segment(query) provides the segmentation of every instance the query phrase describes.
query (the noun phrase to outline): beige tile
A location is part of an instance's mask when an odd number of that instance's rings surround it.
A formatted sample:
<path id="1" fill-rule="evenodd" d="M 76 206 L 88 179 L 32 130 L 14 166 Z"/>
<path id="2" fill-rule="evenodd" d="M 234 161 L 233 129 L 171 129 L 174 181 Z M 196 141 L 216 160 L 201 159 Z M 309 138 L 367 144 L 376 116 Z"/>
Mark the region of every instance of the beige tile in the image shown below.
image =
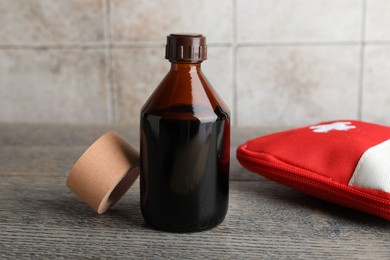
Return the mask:
<path id="1" fill-rule="evenodd" d="M 390 0 L 367 0 L 366 16 L 366 20 L 365 37 L 367 41 L 379 41 L 383 40 L 387 41 L 390 40 Z"/>
<path id="2" fill-rule="evenodd" d="M 309 46 L 305 47 L 247 47 L 238 49 L 238 126 L 293 126 L 314 123 L 318 121 L 345 118 L 356 118 L 358 110 L 359 68 L 359 47 L 351 46 Z"/>
<path id="3" fill-rule="evenodd" d="M 104 63 L 104 52 L 99 50 L 44 50 L 27 49 L 23 50 L 0 50 L 0 122 L 32 122 L 71 123 L 108 123 L 108 118 L 106 82 Z"/>
<path id="4" fill-rule="evenodd" d="M 142 48 L 120 49 L 113 49 L 112 53 L 113 71 L 113 84 L 115 91 L 115 123 L 122 124 L 139 125 L 140 109 L 166 74 L 170 67 L 169 62 L 164 58 L 165 52 L 165 48 L 160 48 Z"/>
<path id="5" fill-rule="evenodd" d="M 122 124 L 139 125 L 139 113 L 141 108 L 148 98 L 170 69 L 170 62 L 164 58 L 165 48 L 131 48 L 129 49 L 113 49 L 113 72 L 116 106 L 115 105 L 116 117 L 116 123 Z M 229 106 L 232 106 L 233 101 L 232 84 L 232 60 L 231 49 L 226 47 L 211 47 L 208 52 L 209 54 L 209 59 L 205 61 L 202 66 L 202 70 L 214 88 Z"/>
<path id="6" fill-rule="evenodd" d="M 238 42 L 288 42 L 333 41 L 355 41 L 360 39 L 361 27 L 362 0 L 297 0 L 293 1 L 275 0 L 264 0 L 260 1 L 246 0 L 237 0 Z"/>
<path id="7" fill-rule="evenodd" d="M 363 120 L 386 124 L 390 124 L 390 89 L 389 85 L 390 79 L 390 46 L 366 46 L 365 51 L 365 62 L 363 83 L 362 118 Z"/>
<path id="8" fill-rule="evenodd" d="M 104 38 L 103 27 L 103 11 L 102 6 L 103 0 L 72 0 L 62 1 L 40 0 L 31 1 L 15 0 L 10 1 L 0 1 L 0 44 L 18 44 L 61 43 L 70 43 L 103 42 Z"/>
<path id="9" fill-rule="evenodd" d="M 232 0 L 218 0 L 214 1 L 200 0 L 196 1 L 184 0 L 158 1 L 145 1 L 141 2 L 137 0 L 112 0 L 111 3 L 112 38 L 114 42 L 144 42 L 165 43 L 165 37 L 170 33 L 180 33 L 185 32 L 202 33 L 208 37 L 208 42 L 230 42 L 232 37 L 232 21 L 233 7 Z"/>

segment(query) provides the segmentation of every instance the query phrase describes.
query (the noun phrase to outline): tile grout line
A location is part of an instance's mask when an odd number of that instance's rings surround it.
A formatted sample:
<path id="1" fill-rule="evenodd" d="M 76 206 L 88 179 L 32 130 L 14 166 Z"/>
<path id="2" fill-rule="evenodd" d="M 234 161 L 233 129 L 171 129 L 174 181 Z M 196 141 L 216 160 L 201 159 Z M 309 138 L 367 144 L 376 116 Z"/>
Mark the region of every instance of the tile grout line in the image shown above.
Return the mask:
<path id="1" fill-rule="evenodd" d="M 112 59 L 111 36 L 111 19 L 110 0 L 105 0 L 104 22 L 105 34 L 105 45 L 106 65 L 107 87 L 108 95 L 107 100 L 108 98 L 108 120 L 111 125 L 115 122 L 115 93 L 113 87 L 113 72 Z"/>
<path id="2" fill-rule="evenodd" d="M 113 43 L 105 40 L 105 42 L 101 43 L 92 42 L 88 43 L 63 43 L 59 44 L 55 43 L 23 44 L 0 44 L 0 49 L 9 49 L 13 50 L 34 49 L 42 50 L 49 49 L 104 49 L 108 46 L 110 49 L 135 48 L 152 48 L 163 47 L 166 45 L 159 43 L 146 42 L 134 43 L 130 43 L 121 42 Z M 337 41 L 333 42 L 261 42 L 257 42 L 239 43 L 235 42 L 231 44 L 229 43 L 208 43 L 208 46 L 221 47 L 230 47 L 234 48 L 245 47 L 286 47 L 295 46 L 299 47 L 318 46 L 320 47 L 325 46 L 341 46 L 350 45 L 361 46 L 362 42 L 360 41 Z M 390 45 L 390 41 L 364 41 L 364 45 Z"/>
<path id="3" fill-rule="evenodd" d="M 232 52 L 232 67 L 233 73 L 232 77 L 233 93 L 233 103 L 232 114 L 234 119 L 233 124 L 234 128 L 238 126 L 238 93 L 237 72 L 237 0 L 233 0 L 232 21 L 232 38 L 233 36 L 232 47 L 233 51 Z"/>
<path id="4" fill-rule="evenodd" d="M 105 47 L 105 43 L 53 43 L 39 43 L 35 44 L 0 44 L 0 49 L 5 49 L 5 50 L 9 49 L 13 50 L 34 49 L 40 50 L 53 49 L 102 49 Z"/>
<path id="5" fill-rule="evenodd" d="M 317 46 L 321 47 L 322 46 L 334 46 L 355 45 L 359 45 L 361 41 L 305 41 L 275 41 L 273 42 L 243 42 L 236 44 L 239 47 L 300 47 Z"/>
<path id="6" fill-rule="evenodd" d="M 362 120 L 363 100 L 364 69 L 365 65 L 365 61 L 364 57 L 365 51 L 365 38 L 366 18 L 367 0 L 362 0 L 362 15 L 361 30 L 361 34 L 360 55 L 359 59 L 360 65 L 359 71 L 358 94 L 358 108 L 357 115 L 359 120 Z"/>

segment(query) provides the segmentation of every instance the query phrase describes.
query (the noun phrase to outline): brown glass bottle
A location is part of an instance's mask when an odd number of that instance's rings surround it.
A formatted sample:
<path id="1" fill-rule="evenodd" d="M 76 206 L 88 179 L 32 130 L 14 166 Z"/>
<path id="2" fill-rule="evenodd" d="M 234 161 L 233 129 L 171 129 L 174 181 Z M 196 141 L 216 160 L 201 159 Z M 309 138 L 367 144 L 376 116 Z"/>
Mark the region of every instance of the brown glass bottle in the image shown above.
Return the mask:
<path id="1" fill-rule="evenodd" d="M 157 229 L 175 232 L 188 232 L 204 230 L 215 226 L 222 222 L 226 214 L 228 206 L 229 178 L 230 143 L 230 121 L 229 110 L 210 85 L 201 71 L 201 62 L 206 59 L 206 50 L 205 37 L 201 35 L 184 35 L 172 34 L 167 37 L 166 57 L 171 63 L 171 69 L 143 107 L 141 111 L 141 140 L 140 145 L 141 167 L 141 209 L 144 219 L 152 226 Z"/>

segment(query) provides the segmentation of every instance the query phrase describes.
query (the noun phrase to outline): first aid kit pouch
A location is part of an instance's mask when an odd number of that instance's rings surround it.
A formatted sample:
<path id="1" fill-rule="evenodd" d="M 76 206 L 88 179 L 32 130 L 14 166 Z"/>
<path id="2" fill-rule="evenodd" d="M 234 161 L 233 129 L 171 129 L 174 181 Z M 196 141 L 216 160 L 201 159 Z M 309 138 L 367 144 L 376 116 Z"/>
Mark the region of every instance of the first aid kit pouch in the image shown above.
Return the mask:
<path id="1" fill-rule="evenodd" d="M 244 167 L 267 178 L 313 196 L 335 203 L 373 214 L 390 220 L 390 127 L 356 120 L 340 120 L 316 124 L 259 137 L 248 141 L 238 147 L 237 152 L 237 158 Z"/>

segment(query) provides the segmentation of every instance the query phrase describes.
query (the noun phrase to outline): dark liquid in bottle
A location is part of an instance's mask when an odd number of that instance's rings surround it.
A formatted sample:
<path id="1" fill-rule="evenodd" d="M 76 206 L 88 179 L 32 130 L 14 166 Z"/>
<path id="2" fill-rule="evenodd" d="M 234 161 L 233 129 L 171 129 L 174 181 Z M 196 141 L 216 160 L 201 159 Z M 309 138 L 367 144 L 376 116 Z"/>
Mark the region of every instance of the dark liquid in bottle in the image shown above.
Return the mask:
<path id="1" fill-rule="evenodd" d="M 218 108 L 214 111 L 196 107 L 195 111 L 198 116 L 194 116 L 194 107 L 180 106 L 168 108 L 163 111 L 154 111 L 142 114 L 141 119 L 141 165 L 143 174 L 141 178 L 141 208 L 143 215 L 147 222 L 156 228 L 164 230 L 178 232 L 199 231 L 213 227 L 222 222 L 226 214 L 228 206 L 230 139 L 228 115 Z"/>

